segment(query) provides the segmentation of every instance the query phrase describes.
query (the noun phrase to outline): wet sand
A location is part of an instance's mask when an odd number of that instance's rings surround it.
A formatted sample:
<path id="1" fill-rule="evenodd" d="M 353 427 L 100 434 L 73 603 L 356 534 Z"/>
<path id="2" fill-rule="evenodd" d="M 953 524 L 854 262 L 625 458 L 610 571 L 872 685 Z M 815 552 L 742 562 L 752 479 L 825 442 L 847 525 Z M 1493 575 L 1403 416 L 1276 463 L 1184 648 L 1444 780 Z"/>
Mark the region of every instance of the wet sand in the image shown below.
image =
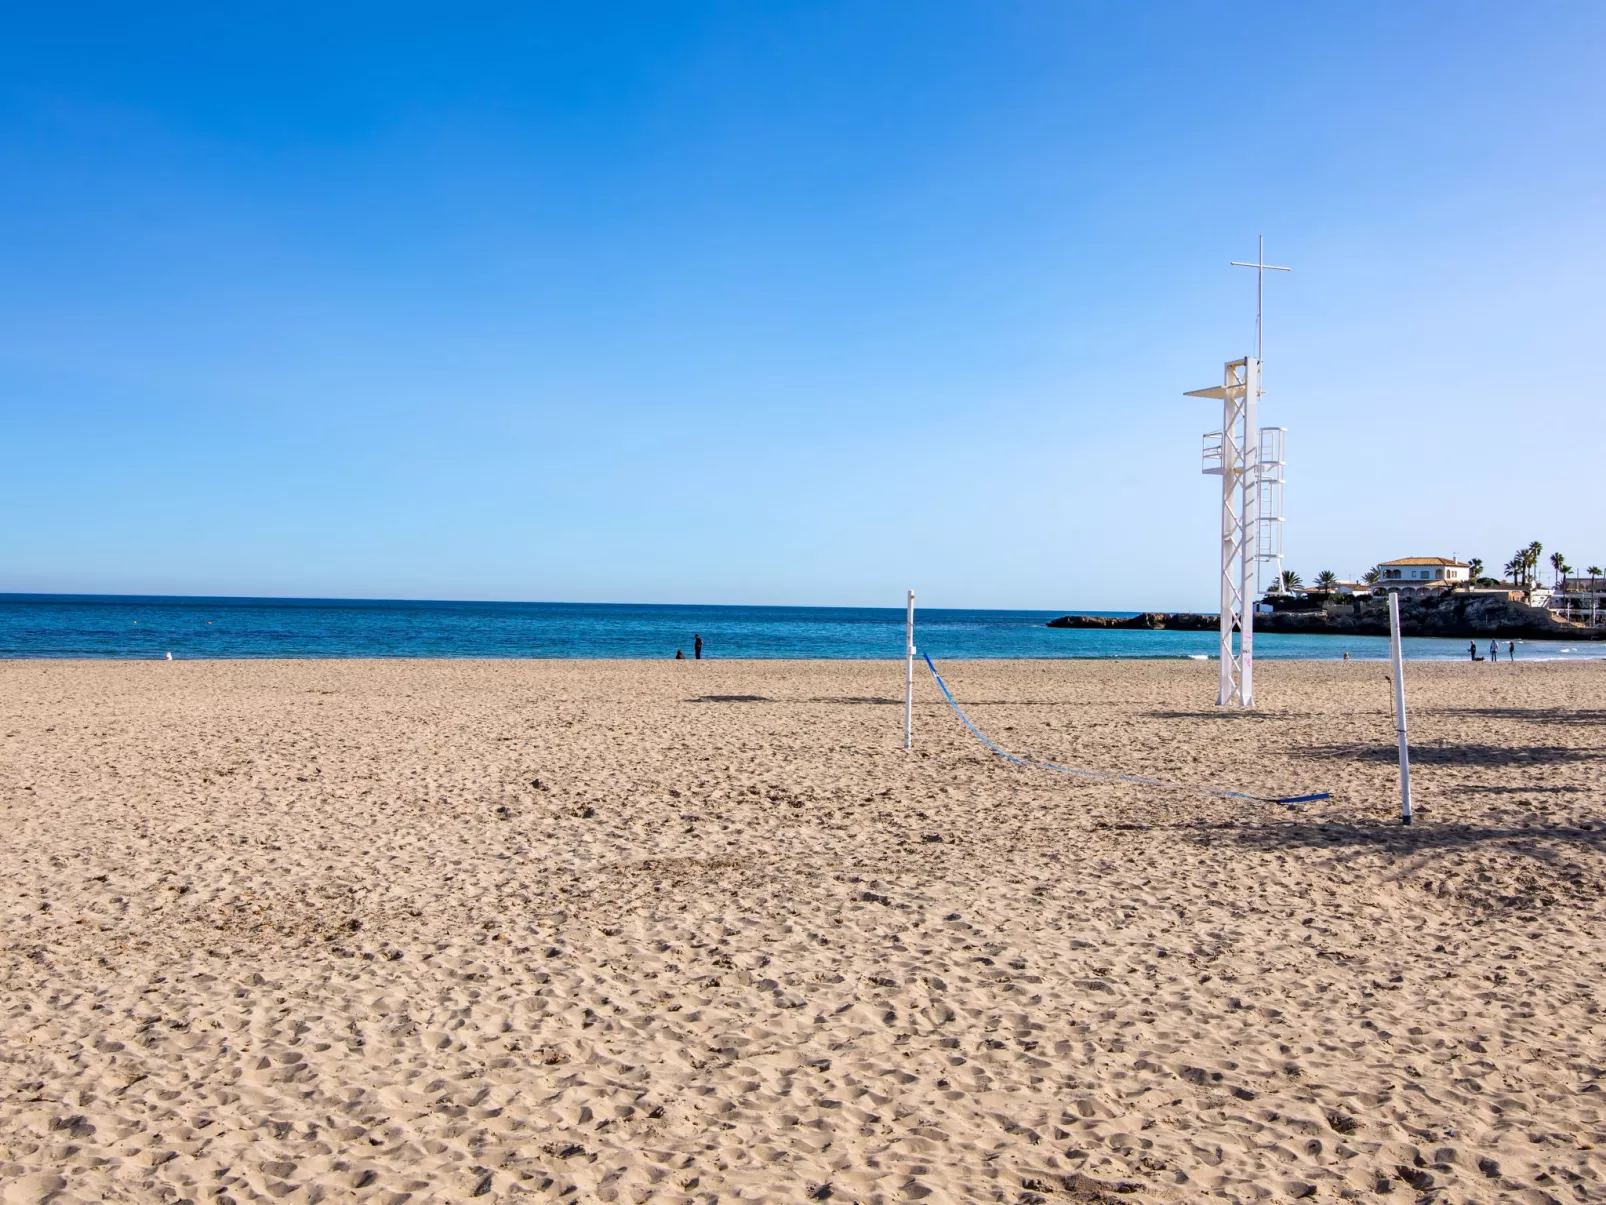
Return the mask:
<path id="1" fill-rule="evenodd" d="M 1606 663 L 1410 666 L 1418 825 L 1400 829 L 1386 668 L 1377 662 L 1260 664 L 1256 714 L 1216 710 L 1213 665 L 1184 662 L 969 662 L 943 667 L 976 721 L 1005 747 L 1064 763 L 1262 793 L 1333 792 L 1332 800 L 1289 808 L 1012 768 L 967 735 L 921 671 L 915 753 L 901 750 L 901 663 L 268 661 L 0 664 L 0 1201 L 44 1201 L 860 1201 L 1516 1200 L 1606 1199 L 1606 1049 L 1603 1032 Z"/>

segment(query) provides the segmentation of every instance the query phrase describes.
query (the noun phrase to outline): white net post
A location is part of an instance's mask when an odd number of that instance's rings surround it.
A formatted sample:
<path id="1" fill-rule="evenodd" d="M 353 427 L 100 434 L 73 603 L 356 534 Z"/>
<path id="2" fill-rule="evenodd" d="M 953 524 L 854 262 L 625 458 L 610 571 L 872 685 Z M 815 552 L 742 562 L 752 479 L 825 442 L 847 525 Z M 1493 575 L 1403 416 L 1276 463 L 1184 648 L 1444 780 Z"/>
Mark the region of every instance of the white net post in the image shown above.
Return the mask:
<path id="1" fill-rule="evenodd" d="M 915 646 L 914 639 L 914 609 L 915 593 L 911 588 L 907 594 L 906 629 L 906 669 L 904 711 L 904 749 L 912 749 L 912 706 Z"/>
<path id="2" fill-rule="evenodd" d="M 1390 650 L 1392 666 L 1392 679 L 1399 762 L 1402 825 L 1411 825 L 1413 817 L 1410 783 L 1409 753 L 1403 677 L 1403 656 L 1398 591 L 1390 591 L 1388 597 L 1390 624 Z"/>

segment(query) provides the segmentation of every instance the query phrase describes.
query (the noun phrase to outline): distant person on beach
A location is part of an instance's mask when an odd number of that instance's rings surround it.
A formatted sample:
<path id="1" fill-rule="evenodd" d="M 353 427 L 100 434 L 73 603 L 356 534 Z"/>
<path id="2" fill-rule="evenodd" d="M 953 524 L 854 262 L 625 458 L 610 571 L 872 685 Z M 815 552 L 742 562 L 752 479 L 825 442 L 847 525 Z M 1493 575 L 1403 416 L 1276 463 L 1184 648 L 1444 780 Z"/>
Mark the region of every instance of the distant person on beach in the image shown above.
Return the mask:
<path id="1" fill-rule="evenodd" d="M 677 648 L 674 659 L 679 660 L 683 660 L 685 659 L 683 650 Z"/>
<path id="2" fill-rule="evenodd" d="M 1498 662 L 1498 642 L 1495 640 L 1491 640 L 1489 648 L 1489 658 L 1491 662 Z"/>
<path id="3" fill-rule="evenodd" d="M 1514 661 L 1515 657 L 1515 649 L 1514 640 L 1509 642 L 1508 643 L 1508 659 Z"/>
<path id="4" fill-rule="evenodd" d="M 694 634 L 694 658 L 699 660 L 702 658 L 703 640 L 699 634 Z"/>
<path id="5" fill-rule="evenodd" d="M 1469 656 L 1471 660 L 1478 661 L 1476 641 L 1473 641 L 1469 643 Z"/>

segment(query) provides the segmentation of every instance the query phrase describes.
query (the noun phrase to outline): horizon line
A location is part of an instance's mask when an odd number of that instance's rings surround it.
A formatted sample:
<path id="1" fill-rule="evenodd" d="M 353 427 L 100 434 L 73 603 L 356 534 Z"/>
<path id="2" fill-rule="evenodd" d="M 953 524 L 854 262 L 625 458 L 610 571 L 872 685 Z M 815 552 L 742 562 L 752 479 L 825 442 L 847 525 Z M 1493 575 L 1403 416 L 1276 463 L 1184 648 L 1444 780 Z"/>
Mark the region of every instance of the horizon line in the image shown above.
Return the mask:
<path id="1" fill-rule="evenodd" d="M 421 598 L 327 595 L 180 594 L 13 591 L 0 591 L 0 603 L 23 601 L 147 601 L 189 603 L 210 602 L 228 604 L 253 603 L 329 603 L 413 605 L 597 607 L 642 607 L 731 609 L 882 610 L 903 613 L 903 605 L 877 606 L 846 604 L 758 603 L 708 603 L 521 599 Z M 917 607 L 917 611 L 955 611 L 1048 614 L 1137 615 L 1146 611 L 1132 608 L 1076 609 L 1025 607 L 937 606 Z"/>

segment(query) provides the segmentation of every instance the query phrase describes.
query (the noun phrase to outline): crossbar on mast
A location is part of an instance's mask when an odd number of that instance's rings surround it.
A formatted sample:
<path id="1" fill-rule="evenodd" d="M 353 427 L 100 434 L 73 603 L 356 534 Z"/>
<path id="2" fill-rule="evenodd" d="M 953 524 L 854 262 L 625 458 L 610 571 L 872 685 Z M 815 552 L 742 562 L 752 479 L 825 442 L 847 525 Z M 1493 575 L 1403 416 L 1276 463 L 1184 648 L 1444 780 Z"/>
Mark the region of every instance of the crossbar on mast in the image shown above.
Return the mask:
<path id="1" fill-rule="evenodd" d="M 1257 269 L 1257 308 L 1256 325 L 1257 341 L 1256 360 L 1263 360 L 1263 333 L 1262 326 L 1264 270 L 1291 272 L 1291 267 L 1269 265 L 1264 262 L 1264 237 L 1262 233 L 1259 237 L 1259 248 L 1256 262 L 1230 261 L 1230 266 L 1238 266 L 1251 267 Z"/>

